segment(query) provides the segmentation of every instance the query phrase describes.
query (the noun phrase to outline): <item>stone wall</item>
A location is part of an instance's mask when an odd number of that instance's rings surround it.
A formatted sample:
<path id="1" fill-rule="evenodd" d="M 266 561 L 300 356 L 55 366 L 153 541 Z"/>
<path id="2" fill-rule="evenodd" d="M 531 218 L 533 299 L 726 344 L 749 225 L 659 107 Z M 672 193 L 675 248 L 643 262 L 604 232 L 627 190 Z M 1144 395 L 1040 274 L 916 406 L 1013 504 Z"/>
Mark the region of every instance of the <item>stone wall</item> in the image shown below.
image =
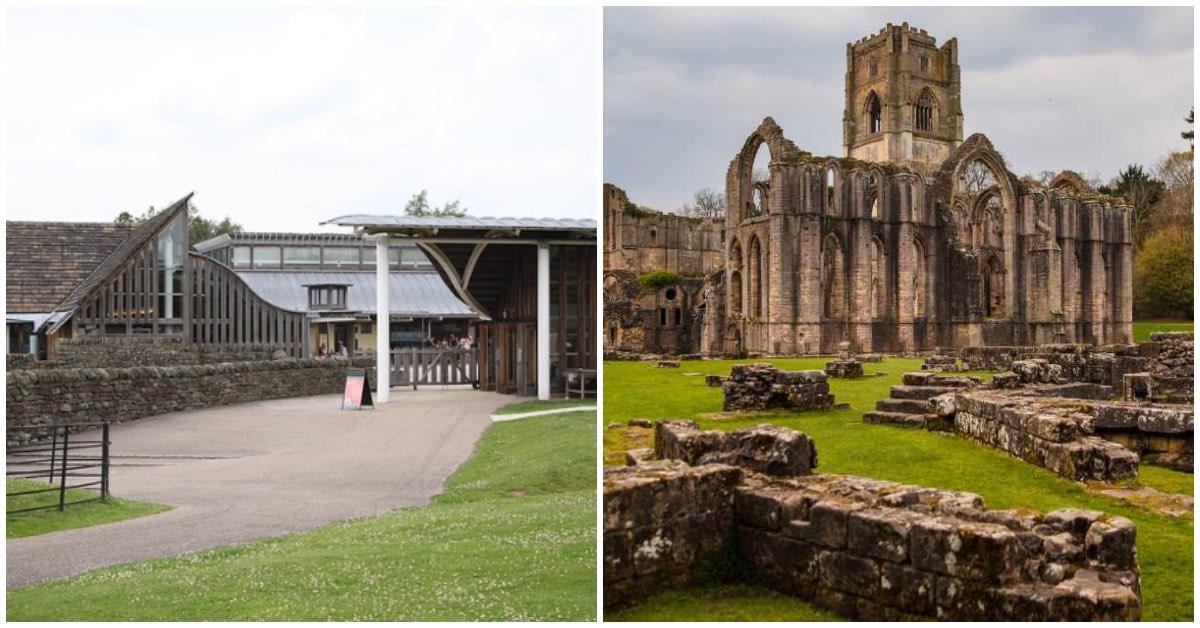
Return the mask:
<path id="1" fill-rule="evenodd" d="M 779 476 L 791 476 L 809 474 L 817 465 L 816 445 L 805 435 L 790 429 L 768 424 L 728 432 L 716 431 L 700 431 L 695 421 L 678 421 L 658 421 L 655 425 L 655 457 L 659 459 L 675 459 L 694 465 L 717 463 L 729 464 L 754 471 Z"/>
<path id="2" fill-rule="evenodd" d="M 965 370 L 1011 371 L 1015 361 L 1041 360 L 1059 367 L 1058 377 L 1066 381 L 1087 382 L 1119 387 L 1125 374 L 1144 371 L 1152 358 L 1146 357 L 1157 349 L 1140 345 L 1119 345 L 1095 346 L 1080 344 L 1050 344 L 1036 347 L 964 347 L 959 352 Z"/>
<path id="3" fill-rule="evenodd" d="M 674 460 L 647 461 L 634 467 L 605 470 L 603 492 L 603 593 L 605 607 L 621 606 L 646 597 L 655 591 L 704 579 L 728 562 L 733 534 L 733 491 L 742 474 L 741 469 L 723 464 L 693 466 Z"/>
<path id="4" fill-rule="evenodd" d="M 6 425 L 9 445 L 36 439 L 45 433 L 38 427 L 53 423 L 86 423 L 126 421 L 171 412 L 268 399 L 335 393 L 343 389 L 346 369 L 352 367 L 366 368 L 373 365 L 373 358 L 324 358 L 320 359 L 288 359 L 163 367 L 153 366 L 122 368 L 37 369 L 8 372 L 6 384 Z"/>
<path id="5" fill-rule="evenodd" d="M 188 344 L 180 337 L 148 336 L 85 336 L 63 340 L 59 343 L 53 366 L 59 368 L 113 368 L 143 366 L 176 366 L 262 360 L 270 359 L 277 347 L 266 345 L 255 345 L 211 347 Z"/>
<path id="6" fill-rule="evenodd" d="M 830 394 L 826 374 L 821 371 L 782 371 L 766 363 L 760 364 L 737 364 L 732 367 L 731 374 L 723 383 L 725 411 L 759 411 L 773 409 L 816 410 L 833 408 L 835 398 Z"/>
<path id="7" fill-rule="evenodd" d="M 1139 459 L 1135 453 L 1120 445 L 1096 436 L 1090 426 L 1091 416 L 1084 407 L 1070 400 L 1060 405 L 1050 402 L 1063 400 L 1041 399 L 987 390 L 953 393 L 952 418 L 955 432 L 972 440 L 995 447 L 1033 464 L 1041 466 L 1069 479 L 1111 482 L 1137 477 Z"/>
<path id="8" fill-rule="evenodd" d="M 1147 461 L 1190 471 L 1192 467 L 1194 420 L 1192 407 L 1089 400 L 1042 395 L 1039 386 L 1027 390 L 1009 391 L 987 390 L 961 391 L 948 396 L 948 403 L 933 402 L 944 423 L 950 422 L 956 432 L 971 439 L 1003 450 L 1012 455 L 1071 479 L 1113 482 L 1138 476 L 1139 454 Z"/>
<path id="9" fill-rule="evenodd" d="M 861 620 L 1137 620 L 1140 616 L 1140 585 L 1135 546 L 1136 528 L 1129 520 L 1092 511 L 1060 510 L 1046 514 L 986 509 L 980 496 L 857 477 L 825 474 L 780 478 L 725 464 L 692 466 L 678 460 L 658 460 L 604 472 L 604 604 L 607 609 L 636 602 L 662 588 L 712 578 L 761 583 Z M 658 425 L 660 434 L 679 434 L 702 450 L 713 451 L 707 443 L 721 441 L 684 424 Z M 770 435 L 785 442 L 812 442 L 791 430 L 778 428 Z M 673 444 L 659 449 L 671 453 Z"/>

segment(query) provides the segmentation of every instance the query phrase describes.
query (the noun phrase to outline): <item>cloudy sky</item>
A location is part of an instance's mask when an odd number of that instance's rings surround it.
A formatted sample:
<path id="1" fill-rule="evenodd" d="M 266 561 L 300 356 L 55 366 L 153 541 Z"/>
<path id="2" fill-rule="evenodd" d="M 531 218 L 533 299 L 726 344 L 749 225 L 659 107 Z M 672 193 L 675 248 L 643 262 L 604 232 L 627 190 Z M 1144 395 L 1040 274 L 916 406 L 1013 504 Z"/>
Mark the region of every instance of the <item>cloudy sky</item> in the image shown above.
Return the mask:
<path id="1" fill-rule="evenodd" d="M 193 190 L 202 216 L 229 216 L 251 230 L 317 231 L 322 220 L 347 212 L 399 213 L 408 197 L 425 187 L 436 204 L 459 198 L 477 216 L 594 216 L 597 204 L 600 106 L 598 9 L 421 10 L 417 9 L 112 9 L 9 10 L 7 24 L 7 215 L 9 219 L 110 220 L 121 211 L 162 207 Z"/>
<path id="2" fill-rule="evenodd" d="M 635 203 L 673 210 L 703 186 L 722 190 L 728 162 L 764 116 L 772 116 L 801 150 L 828 155 L 842 155 L 841 121 L 844 104 L 845 44 L 882 28 L 889 21 L 926 29 L 942 43 L 957 36 L 963 88 L 964 133 L 985 132 L 1019 174 L 1068 168 L 1109 178 L 1128 163 L 1155 164 L 1166 152 L 1188 147 L 1179 137 L 1193 99 L 1193 16 L 1191 8 L 1125 9 L 1029 8 L 663 9 L 607 8 L 604 13 L 604 179 L 625 189 Z"/>

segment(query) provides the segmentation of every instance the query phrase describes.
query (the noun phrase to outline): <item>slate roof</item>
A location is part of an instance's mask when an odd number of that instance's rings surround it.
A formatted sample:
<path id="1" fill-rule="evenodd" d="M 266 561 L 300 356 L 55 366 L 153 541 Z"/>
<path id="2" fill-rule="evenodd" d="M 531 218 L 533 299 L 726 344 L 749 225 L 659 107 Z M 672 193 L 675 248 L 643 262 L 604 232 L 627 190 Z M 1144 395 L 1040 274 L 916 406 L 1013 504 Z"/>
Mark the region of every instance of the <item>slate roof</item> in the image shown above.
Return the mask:
<path id="1" fill-rule="evenodd" d="M 294 311 L 310 311 L 306 285 L 329 284 L 347 285 L 347 308 L 344 312 L 374 312 L 376 305 L 376 276 L 374 272 L 284 271 L 260 272 L 248 271 L 237 274 L 260 297 L 275 306 Z M 470 307 L 457 297 L 436 271 L 394 271 L 389 273 L 389 308 L 392 315 L 415 317 L 478 317 Z"/>
<path id="2" fill-rule="evenodd" d="M 110 223 L 6 221 L 6 312 L 11 313 L 50 313 L 77 286 L 87 278 L 132 232 L 134 228 Z"/>

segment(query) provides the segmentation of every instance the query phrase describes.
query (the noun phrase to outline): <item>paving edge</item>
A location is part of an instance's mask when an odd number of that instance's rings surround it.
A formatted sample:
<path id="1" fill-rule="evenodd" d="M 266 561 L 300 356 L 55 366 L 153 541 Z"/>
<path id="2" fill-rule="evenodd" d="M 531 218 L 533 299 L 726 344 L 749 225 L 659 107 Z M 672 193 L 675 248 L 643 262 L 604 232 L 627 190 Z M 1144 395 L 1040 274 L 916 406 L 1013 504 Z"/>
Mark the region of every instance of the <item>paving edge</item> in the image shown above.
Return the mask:
<path id="1" fill-rule="evenodd" d="M 594 411 L 598 408 L 595 406 L 577 406 L 575 407 L 561 408 L 513 414 L 493 414 L 489 416 L 493 422 L 500 422 L 558 414 L 585 411 Z"/>

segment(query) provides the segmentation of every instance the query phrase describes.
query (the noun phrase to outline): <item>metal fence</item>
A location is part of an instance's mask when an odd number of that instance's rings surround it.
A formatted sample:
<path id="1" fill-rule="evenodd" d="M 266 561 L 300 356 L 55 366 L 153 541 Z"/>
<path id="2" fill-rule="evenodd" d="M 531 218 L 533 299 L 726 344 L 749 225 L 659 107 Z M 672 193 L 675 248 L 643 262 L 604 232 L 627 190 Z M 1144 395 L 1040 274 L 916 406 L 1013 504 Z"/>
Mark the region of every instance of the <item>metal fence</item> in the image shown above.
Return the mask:
<path id="1" fill-rule="evenodd" d="M 26 495 L 57 493 L 57 502 L 14 510 L 7 510 L 7 515 L 47 509 L 63 510 L 66 506 L 96 501 L 106 501 L 109 493 L 109 422 L 99 424 L 89 423 L 53 424 L 47 428 L 51 433 L 50 440 L 6 448 L 6 478 L 23 478 L 49 483 L 46 487 L 6 491 L 6 498 Z M 99 492 L 93 497 L 69 499 L 70 489 L 93 489 Z M 99 427 L 99 439 L 93 432 L 81 433 L 81 429 L 94 430 Z"/>

